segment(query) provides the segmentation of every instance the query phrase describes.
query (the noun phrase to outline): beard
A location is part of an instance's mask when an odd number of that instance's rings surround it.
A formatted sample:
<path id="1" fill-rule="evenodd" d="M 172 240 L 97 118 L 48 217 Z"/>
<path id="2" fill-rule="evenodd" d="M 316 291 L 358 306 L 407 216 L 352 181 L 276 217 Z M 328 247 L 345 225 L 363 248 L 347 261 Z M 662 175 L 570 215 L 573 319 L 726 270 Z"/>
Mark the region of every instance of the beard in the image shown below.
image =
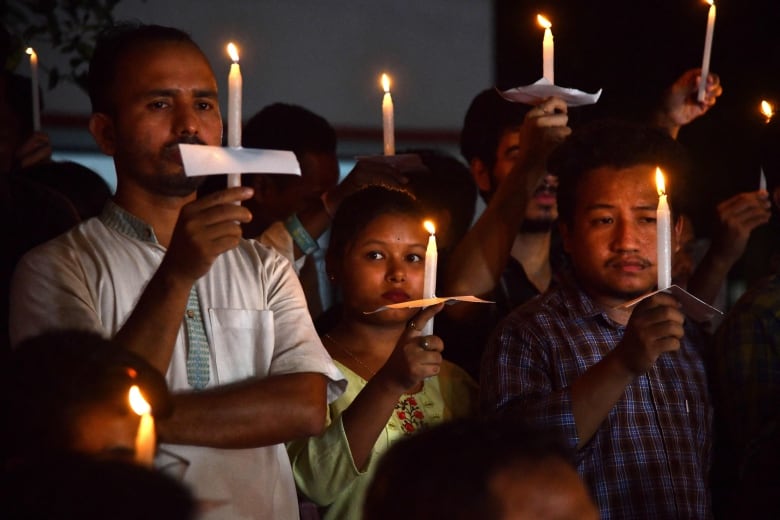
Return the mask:
<path id="1" fill-rule="evenodd" d="M 207 177 L 201 176 L 190 177 L 186 175 L 182 162 L 178 144 L 193 144 L 202 145 L 206 144 L 197 136 L 185 136 L 165 145 L 161 153 L 162 162 L 167 164 L 176 163 L 175 171 L 166 171 L 163 166 L 156 174 L 146 178 L 142 182 L 146 188 L 161 195 L 175 197 L 184 197 L 193 194 L 202 185 Z"/>
<path id="2" fill-rule="evenodd" d="M 535 234 L 547 233 L 551 231 L 556 220 L 551 217 L 542 217 L 544 218 L 524 219 L 521 224 L 520 229 L 520 233 Z"/>

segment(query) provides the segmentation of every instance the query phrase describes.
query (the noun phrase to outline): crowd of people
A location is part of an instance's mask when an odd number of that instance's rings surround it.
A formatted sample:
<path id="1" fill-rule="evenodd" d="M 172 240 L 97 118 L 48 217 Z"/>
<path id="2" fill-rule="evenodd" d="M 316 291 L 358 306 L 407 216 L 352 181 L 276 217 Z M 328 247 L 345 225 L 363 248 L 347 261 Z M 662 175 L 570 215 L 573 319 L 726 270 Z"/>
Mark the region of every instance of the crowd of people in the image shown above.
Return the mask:
<path id="1" fill-rule="evenodd" d="M 415 159 L 401 163 L 365 158 L 339 183 L 336 133 L 326 120 L 302 107 L 279 103 L 264 108 L 245 124 L 243 146 L 294 151 L 302 176 L 243 175 L 240 187 L 226 187 L 224 176 L 187 177 L 178 144 L 223 145 L 223 126 L 215 77 L 206 57 L 188 34 L 171 27 L 123 23 L 101 34 L 89 65 L 90 133 L 116 166 L 117 188 L 112 195 L 88 174 L 53 162 L 47 136 L 26 127 L 19 110 L 17 76 L 5 72 L 1 85 L 4 137 L 0 167 L 8 245 L 3 260 L 3 413 L 14 421 L 4 427 L 2 512 L 6 517 L 126 517 L 229 519 L 535 518 L 696 519 L 777 516 L 780 378 L 777 274 L 750 290 L 720 323 L 697 323 L 671 292 L 657 292 L 656 166 L 661 166 L 672 189 L 696 171 L 677 137 L 681 127 L 708 113 L 723 90 L 716 74 L 706 77 L 706 99 L 698 101 L 699 70 L 687 71 L 660 96 L 650 121 L 599 120 L 571 129 L 565 100 L 552 96 L 531 107 L 507 101 L 492 88 L 477 94 L 465 115 L 461 138 L 462 161 L 436 150 L 407 150 Z M 718 230 L 703 256 L 692 257 L 684 201 L 672 198 L 673 281 L 705 302 L 713 303 L 755 229 L 766 224 L 780 205 L 780 132 L 769 123 L 764 150 L 765 189 L 739 194 L 717 205 Z M 427 233 L 421 223 L 427 218 L 437 222 L 440 256 L 437 295 L 477 295 L 493 302 L 375 310 L 423 297 Z M 157 439 L 155 469 L 138 466 L 139 417 L 126 397 L 137 386 L 150 403 Z M 32 200 L 42 211 L 19 228 Z M 478 194 L 486 208 L 474 216 Z M 329 232 L 327 249 L 317 242 Z"/>

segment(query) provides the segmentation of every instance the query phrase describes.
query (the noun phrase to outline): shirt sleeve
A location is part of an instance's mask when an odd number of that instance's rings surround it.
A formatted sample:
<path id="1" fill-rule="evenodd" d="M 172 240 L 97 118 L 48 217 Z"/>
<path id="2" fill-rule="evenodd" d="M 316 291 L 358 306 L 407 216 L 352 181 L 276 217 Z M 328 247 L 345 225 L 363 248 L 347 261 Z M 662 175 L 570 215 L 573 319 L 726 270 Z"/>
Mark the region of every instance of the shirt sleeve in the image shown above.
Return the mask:
<path id="1" fill-rule="evenodd" d="M 569 387 L 555 387 L 552 372 L 556 370 L 551 361 L 550 350 L 553 346 L 548 338 L 533 333 L 528 324 L 516 319 L 504 321 L 488 343 L 482 366 L 481 385 L 481 404 L 483 413 L 493 413 L 497 412 L 518 414 L 539 427 L 559 431 L 571 447 L 577 447 L 578 437 L 571 406 L 571 395 Z"/>
<path id="2" fill-rule="evenodd" d="M 23 257 L 18 263 L 12 279 L 10 293 L 10 333 L 11 345 L 15 346 L 24 339 L 52 329 L 74 327 L 107 335 L 108 332 L 101 322 L 94 298 L 90 292 L 86 271 L 79 263 L 75 253 L 60 239 L 34 249 Z"/>
<path id="3" fill-rule="evenodd" d="M 331 505 L 362 475 L 366 475 L 365 471 L 358 470 L 353 460 L 344 428 L 341 413 L 328 426 L 322 435 L 292 442 L 287 447 L 298 489 L 312 501 L 321 506 Z M 369 461 L 365 467 L 369 467 Z"/>

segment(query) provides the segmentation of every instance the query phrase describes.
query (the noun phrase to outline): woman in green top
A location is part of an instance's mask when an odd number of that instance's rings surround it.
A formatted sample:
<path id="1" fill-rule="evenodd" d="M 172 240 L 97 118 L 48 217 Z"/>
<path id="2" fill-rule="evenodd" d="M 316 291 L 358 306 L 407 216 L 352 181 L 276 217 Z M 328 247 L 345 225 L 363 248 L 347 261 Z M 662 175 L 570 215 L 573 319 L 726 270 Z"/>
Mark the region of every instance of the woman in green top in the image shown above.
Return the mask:
<path id="1" fill-rule="evenodd" d="M 441 310 L 441 305 L 424 309 L 398 309 L 366 314 L 382 306 L 422 298 L 424 261 L 428 236 L 423 227 L 424 214 L 412 197 L 403 191 L 371 186 L 354 194 L 341 205 L 334 219 L 327 259 L 328 272 L 342 291 L 343 307 L 340 320 L 323 338 L 323 343 L 348 381 L 347 391 L 329 407 L 329 424 L 323 435 L 294 442 L 288 446 L 297 485 L 303 494 L 318 505 L 327 507 L 323 518 L 361 519 L 363 497 L 378 459 L 394 441 L 426 427 L 454 418 L 473 414 L 476 410 L 476 385 L 464 371 L 442 359 L 443 344 L 437 336 L 420 336 L 423 325 Z M 410 460 L 410 471 L 425 471 L 417 467 Z"/>

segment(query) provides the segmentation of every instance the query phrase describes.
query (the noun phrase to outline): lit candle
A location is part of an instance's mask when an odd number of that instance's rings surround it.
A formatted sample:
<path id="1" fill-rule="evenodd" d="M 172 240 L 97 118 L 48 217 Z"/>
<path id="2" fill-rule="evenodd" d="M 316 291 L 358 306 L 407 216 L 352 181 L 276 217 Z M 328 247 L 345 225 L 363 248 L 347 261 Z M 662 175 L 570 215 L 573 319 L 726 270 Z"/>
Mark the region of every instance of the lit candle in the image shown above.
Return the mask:
<path id="1" fill-rule="evenodd" d="M 427 220 L 422 224 L 430 234 L 426 250 L 424 275 L 423 298 L 431 298 L 435 297 L 436 279 L 438 258 L 438 254 L 435 233 L 435 227 L 432 221 Z M 431 335 L 433 332 L 433 317 L 426 324 L 422 331 L 422 335 Z"/>
<path id="2" fill-rule="evenodd" d="M 765 100 L 761 100 L 760 109 L 761 114 L 765 117 L 765 121 L 768 125 L 774 115 L 774 108 L 772 104 Z M 761 165 L 760 171 L 759 190 L 766 191 L 766 179 L 764 171 Z"/>
<path id="3" fill-rule="evenodd" d="M 550 83 L 554 84 L 554 42 L 551 30 L 551 22 L 539 13 L 537 19 L 538 23 L 545 29 L 543 41 L 543 77 L 547 79 Z"/>
<path id="4" fill-rule="evenodd" d="M 135 461 L 147 467 L 151 467 L 154 459 L 156 444 L 156 438 L 154 420 L 151 414 L 151 407 L 142 395 L 137 385 L 133 385 L 130 389 L 129 394 L 129 399 L 131 407 L 140 417 L 140 422 L 135 441 Z"/>
<path id="5" fill-rule="evenodd" d="M 666 194 L 664 177 L 660 168 L 656 168 L 656 183 L 659 199 L 657 210 L 657 271 L 658 289 L 661 290 L 667 289 L 671 284 L 671 216 Z"/>
<path id="6" fill-rule="evenodd" d="M 38 79 L 38 58 L 37 54 L 32 47 L 27 47 L 26 52 L 30 57 L 31 86 L 32 100 L 32 107 L 33 129 L 36 132 L 41 130 L 40 113 L 39 84 Z"/>
<path id="7" fill-rule="evenodd" d="M 389 156 L 395 155 L 394 132 L 394 107 L 390 91 L 390 80 L 388 75 L 383 73 L 381 77 L 381 81 L 384 92 L 382 104 L 383 139 L 384 155 Z"/>
<path id="8" fill-rule="evenodd" d="M 239 55 L 236 47 L 232 42 L 227 45 L 227 51 L 233 63 L 231 64 L 228 81 L 228 146 L 234 148 L 241 148 L 242 114 L 242 78 L 239 63 Z M 241 185 L 241 181 L 240 174 L 228 174 L 228 187 L 236 187 Z"/>
<path id="9" fill-rule="evenodd" d="M 765 122 L 768 123 L 770 122 L 774 115 L 774 108 L 772 104 L 766 100 L 762 100 L 760 106 L 760 110 L 761 114 L 765 117 Z"/>
<path id="10" fill-rule="evenodd" d="M 702 103 L 705 99 L 706 86 L 709 73 L 710 61 L 712 44 L 716 14 L 716 8 L 714 4 L 714 0 L 704 0 L 710 5 L 708 14 L 708 18 L 705 39 L 703 59 L 701 70 L 701 78 L 698 93 L 698 101 Z"/>

